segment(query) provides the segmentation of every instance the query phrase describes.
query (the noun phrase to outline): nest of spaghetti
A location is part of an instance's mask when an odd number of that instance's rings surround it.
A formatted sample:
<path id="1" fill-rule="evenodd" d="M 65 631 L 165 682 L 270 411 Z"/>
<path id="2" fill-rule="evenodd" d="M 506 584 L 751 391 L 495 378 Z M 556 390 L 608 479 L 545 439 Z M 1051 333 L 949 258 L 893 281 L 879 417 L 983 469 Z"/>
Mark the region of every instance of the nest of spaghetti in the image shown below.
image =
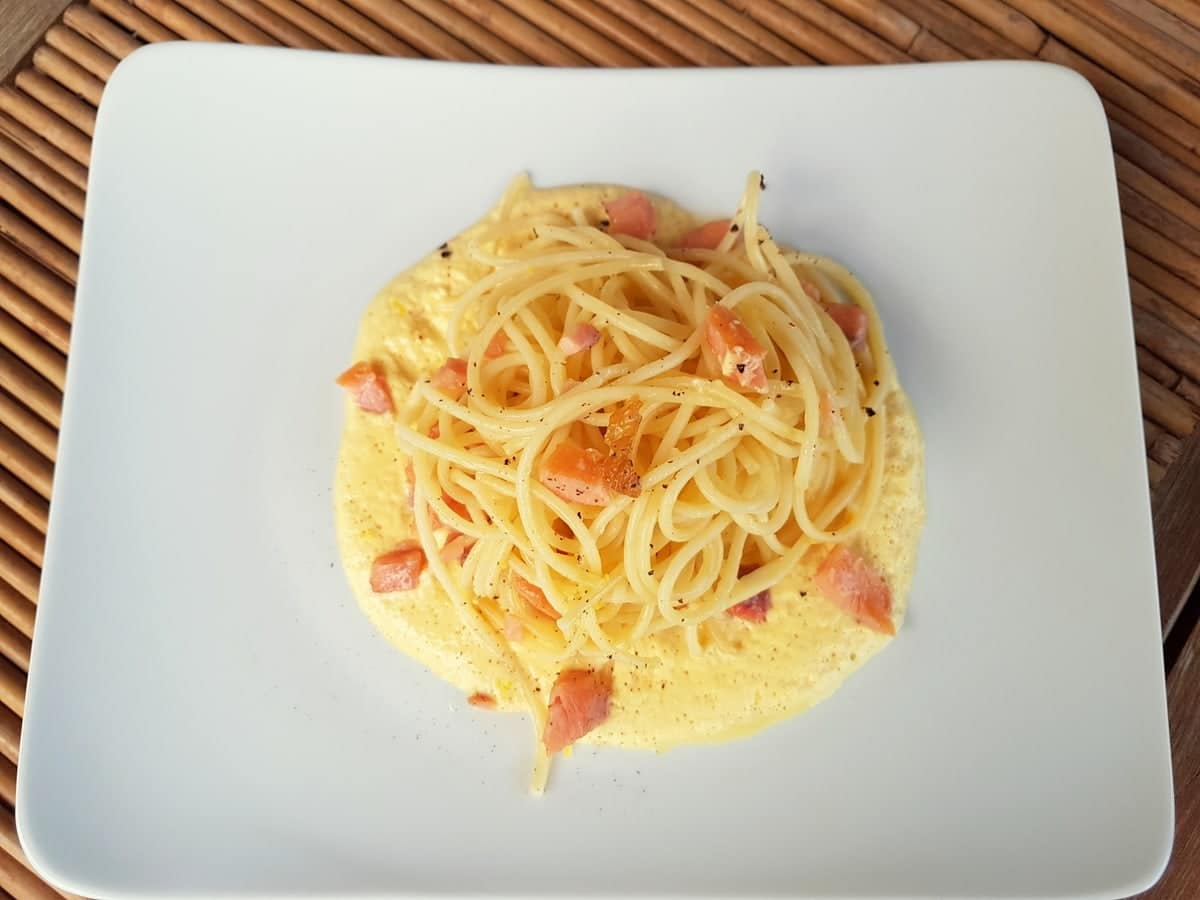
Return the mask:
<path id="1" fill-rule="evenodd" d="M 510 672 L 539 737 L 535 789 L 545 782 L 546 758 L 609 720 L 611 698 L 627 727 L 605 726 L 616 743 L 662 746 L 692 735 L 709 738 L 810 706 L 893 634 L 900 615 L 889 580 L 906 589 L 923 512 L 919 434 L 898 385 L 871 297 L 855 277 L 832 259 L 779 246 L 758 219 L 762 176 L 752 173 L 733 217 L 700 223 L 679 210 L 672 228 L 660 229 L 660 213 L 679 209 L 635 191 L 607 192 L 604 202 L 559 202 L 551 191 L 544 200 L 521 178 L 486 219 L 397 282 L 407 291 L 432 283 L 441 259 L 451 280 L 428 305 L 443 351 L 412 372 L 362 359 L 339 378 L 366 419 L 392 417 L 408 510 L 394 517 L 350 479 L 386 468 L 387 446 L 351 430 L 344 446 L 344 551 L 352 578 L 367 545 L 351 529 L 385 520 L 411 532 L 370 558 L 367 612 L 393 640 L 460 685 L 491 670 Z M 715 688 L 681 699 L 683 723 L 664 706 L 634 700 L 684 673 Z M 368 312 L 358 346 L 373 353 L 388 349 L 379 325 L 410 332 L 383 298 Z M 418 593 L 433 582 L 427 610 L 397 614 L 371 599 Z M 778 614 L 794 632 L 754 644 L 729 626 L 764 627 Z M 813 598 L 776 610 L 776 588 L 799 583 L 835 618 L 813 613 Z M 776 699 L 766 700 L 755 673 L 787 658 Z M 433 614 L 447 600 L 467 630 L 452 634 Z M 468 640 L 482 650 L 455 663 L 443 650 Z M 471 694 L 474 705 L 496 705 L 491 690 Z M 680 652 L 702 662 L 683 668 L 671 656 Z"/>
<path id="2" fill-rule="evenodd" d="M 667 248 L 653 242 L 654 207 L 635 191 L 597 209 L 506 218 L 470 242 L 470 258 L 489 271 L 458 298 L 447 336 L 450 356 L 441 368 L 416 383 L 397 411 L 397 439 L 410 458 L 419 544 L 447 589 L 466 591 L 494 628 L 536 653 L 563 660 L 585 653 L 612 655 L 651 635 L 677 628 L 696 653 L 707 643 L 706 625 L 722 615 L 761 616 L 772 586 L 812 553 L 846 543 L 869 515 L 880 490 L 886 395 L 892 379 L 870 299 L 847 273 L 826 259 L 782 250 L 756 220 L 758 186 L 753 179 L 735 218 L 705 224 Z M 855 610 L 875 628 L 892 630 L 886 607 Z"/>

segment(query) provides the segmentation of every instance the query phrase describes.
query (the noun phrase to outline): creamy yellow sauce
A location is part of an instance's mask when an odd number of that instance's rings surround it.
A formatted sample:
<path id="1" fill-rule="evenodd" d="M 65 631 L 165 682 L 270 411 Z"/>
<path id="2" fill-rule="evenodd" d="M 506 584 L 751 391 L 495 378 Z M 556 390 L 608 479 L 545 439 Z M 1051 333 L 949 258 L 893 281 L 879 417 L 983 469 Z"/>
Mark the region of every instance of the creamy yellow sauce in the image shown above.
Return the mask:
<path id="1" fill-rule="evenodd" d="M 812 567 L 806 565 L 772 589 L 772 609 L 762 625 L 725 617 L 714 624 L 708 646 L 697 657 L 688 652 L 681 635 L 669 633 L 642 641 L 614 662 L 611 710 L 608 720 L 586 736 L 582 742 L 664 750 L 679 744 L 716 741 L 743 736 L 820 702 L 891 639 L 856 623 L 811 585 Z M 492 694 L 501 709 L 521 710 L 508 664 L 478 642 L 443 591 L 427 573 L 416 591 L 378 596 L 368 586 L 371 561 L 417 533 L 406 499 L 405 459 L 397 448 L 391 417 L 364 413 L 347 400 L 343 442 L 335 474 L 335 503 L 338 537 L 347 576 L 364 614 L 388 641 L 464 692 Z M 352 357 L 382 364 L 398 403 L 407 386 L 439 367 L 448 355 L 444 335 L 453 299 L 484 273 L 463 262 L 465 242 L 496 218 L 496 211 L 392 281 L 366 309 Z M 885 479 L 879 506 L 857 543 L 892 587 L 896 628 L 902 627 L 924 513 L 923 450 L 920 432 L 907 399 L 898 388 L 888 399 Z M 615 187 L 574 187 L 532 191 L 516 203 L 515 214 L 548 209 L 595 208 L 627 189 Z M 653 197 L 658 217 L 658 238 L 667 243 L 703 221 L 667 201 Z M 513 646 L 546 699 L 563 663 L 549 664 L 523 653 L 518 641 Z"/>

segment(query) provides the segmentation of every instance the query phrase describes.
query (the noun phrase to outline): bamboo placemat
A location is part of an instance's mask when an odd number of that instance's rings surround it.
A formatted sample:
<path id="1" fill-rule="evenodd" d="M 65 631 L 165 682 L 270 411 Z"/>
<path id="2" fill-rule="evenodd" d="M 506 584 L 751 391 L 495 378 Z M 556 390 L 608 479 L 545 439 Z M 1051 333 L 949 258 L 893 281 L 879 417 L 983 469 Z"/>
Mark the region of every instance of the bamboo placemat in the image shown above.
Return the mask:
<path id="1" fill-rule="evenodd" d="M 144 43 L 186 39 L 460 60 L 568 66 L 707 66 L 899 63 L 984 58 L 1041 59 L 1075 68 L 1096 86 L 1110 120 L 1123 214 L 1158 554 L 1176 773 L 1178 835 L 1174 860 L 1165 880 L 1148 897 L 1200 897 L 1200 713 L 1200 608 L 1185 605 L 1200 563 L 1200 243 L 1200 4 L 1193 0 L 887 0 L 407 0 L 92 0 L 69 7 L 0 92 L 0 889 L 23 899 L 61 896 L 30 872 L 17 842 L 13 816 L 18 745 L 69 341 L 91 138 L 104 85 L 119 60 Z"/>

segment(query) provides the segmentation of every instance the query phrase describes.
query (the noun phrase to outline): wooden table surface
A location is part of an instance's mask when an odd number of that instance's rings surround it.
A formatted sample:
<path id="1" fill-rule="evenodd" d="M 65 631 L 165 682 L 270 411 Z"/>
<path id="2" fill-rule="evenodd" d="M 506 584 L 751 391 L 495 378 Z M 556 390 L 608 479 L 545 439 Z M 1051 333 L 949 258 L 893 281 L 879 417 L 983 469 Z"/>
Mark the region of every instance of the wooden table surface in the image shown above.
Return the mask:
<path id="1" fill-rule="evenodd" d="M 68 4 L 67 0 L 0 0 L 0 80 L 4 79 L 24 58 Z"/>
<path id="2" fill-rule="evenodd" d="M 145 42 L 185 39 L 223 41 L 447 59 L 555 65 L 778 65 L 894 63 L 979 58 L 1041 59 L 1075 68 L 1095 85 L 1109 118 L 1123 213 L 1157 554 L 1177 805 L 1175 853 L 1164 879 L 1145 897 L 1176 900 L 1200 899 L 1200 599 L 1194 591 L 1200 564 L 1200 302 L 1200 2 L 1193 0 L 708 0 L 89 0 L 68 7 L 66 0 L 0 0 L 0 434 L 0 891 L 21 898 L 61 897 L 32 874 L 17 843 L 13 815 L 21 722 L 65 372 L 92 131 L 103 87 L 117 61 Z"/>

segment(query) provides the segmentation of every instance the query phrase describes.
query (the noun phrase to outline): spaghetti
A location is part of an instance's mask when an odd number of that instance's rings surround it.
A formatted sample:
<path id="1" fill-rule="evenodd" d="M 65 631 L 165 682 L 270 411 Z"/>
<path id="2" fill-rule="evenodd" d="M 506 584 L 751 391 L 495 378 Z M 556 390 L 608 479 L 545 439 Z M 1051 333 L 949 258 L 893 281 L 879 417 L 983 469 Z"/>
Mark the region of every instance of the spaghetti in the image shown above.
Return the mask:
<path id="1" fill-rule="evenodd" d="M 475 233 L 464 249 L 477 278 L 455 299 L 445 332 L 450 363 L 414 384 L 395 412 L 398 448 L 411 460 L 415 536 L 433 577 L 477 638 L 507 663 L 540 737 L 535 789 L 545 782 L 547 709 L 533 673 L 583 661 L 599 665 L 628 657 L 644 641 L 672 634 L 701 655 L 729 613 L 753 602 L 798 568 L 854 541 L 876 512 L 885 478 L 889 401 L 897 382 L 871 297 L 855 277 L 831 259 L 781 248 L 758 219 L 761 176 L 752 172 L 734 218 L 679 246 L 660 246 L 643 236 L 616 232 L 604 207 L 512 213 L 531 186 L 525 177 L 514 181 L 491 224 Z"/>

